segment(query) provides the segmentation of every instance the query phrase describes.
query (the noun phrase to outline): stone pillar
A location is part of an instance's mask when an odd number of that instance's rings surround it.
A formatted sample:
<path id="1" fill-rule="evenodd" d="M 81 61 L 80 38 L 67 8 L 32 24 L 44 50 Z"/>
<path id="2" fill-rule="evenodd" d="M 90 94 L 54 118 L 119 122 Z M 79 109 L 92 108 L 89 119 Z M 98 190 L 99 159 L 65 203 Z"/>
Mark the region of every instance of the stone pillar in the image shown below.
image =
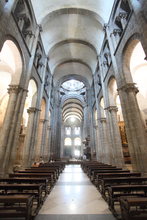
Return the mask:
<path id="1" fill-rule="evenodd" d="M 60 157 L 63 158 L 64 152 L 64 143 L 65 133 L 65 129 L 64 122 L 62 119 L 61 128 L 61 146 L 60 153 Z"/>
<path id="2" fill-rule="evenodd" d="M 122 111 L 126 128 L 126 133 L 128 141 L 129 151 L 132 158 L 131 160 L 132 164 L 132 168 L 137 171 L 143 172 L 147 173 L 146 158 L 146 154 L 147 155 L 146 151 L 147 141 L 147 135 L 145 132 L 145 130 L 138 105 L 136 97 L 136 93 L 138 92 L 137 88 L 134 85 L 134 83 L 127 83 L 124 76 L 120 70 L 118 70 L 117 62 L 115 57 L 114 56 L 113 46 L 111 41 L 109 27 L 105 25 L 106 31 L 106 32 L 109 43 L 111 55 L 113 67 L 115 74 L 118 87 L 119 95 L 121 103 Z M 140 11 L 140 7 L 138 8 L 134 4 L 135 12 L 136 14 L 141 12 Z M 130 0 L 136 2 L 136 4 L 141 4 L 134 0 Z"/>
<path id="3" fill-rule="evenodd" d="M 98 138 L 97 143 L 97 158 L 99 162 L 103 162 L 103 157 L 102 154 L 103 156 L 103 152 L 102 137 L 101 122 L 101 120 L 99 119 L 97 119 L 97 140 Z"/>
<path id="4" fill-rule="evenodd" d="M 28 91 L 29 90 L 23 89 L 21 89 L 21 90 L 18 97 L 17 102 L 16 109 L 13 120 L 14 128 L 15 129 L 11 129 L 11 135 L 10 133 L 9 138 L 8 147 L 11 148 L 11 154 L 9 160 L 8 167 L 10 173 L 12 170 L 13 165 L 15 164 L 16 154 L 16 147 L 18 146 L 19 136 L 21 128 L 21 122 L 24 109 L 25 102 Z"/>
<path id="5" fill-rule="evenodd" d="M 122 149 L 122 145 L 120 136 L 118 124 L 117 119 L 117 112 L 118 110 L 116 106 L 110 106 L 106 108 L 108 117 L 110 129 L 111 138 L 111 142 L 112 142 L 114 158 L 115 164 L 117 166 L 123 167 L 124 165 L 124 161 Z"/>
<path id="6" fill-rule="evenodd" d="M 16 113 L 18 109 L 17 108 L 17 102 L 19 98 L 20 93 L 22 89 L 18 86 L 20 85 L 10 85 L 8 91 L 9 95 L 9 99 L 7 108 L 3 124 L 2 133 L 0 139 L 0 161 L 2 165 L 1 170 L 3 172 L 7 166 L 10 158 L 11 150 L 11 146 L 9 145 L 8 147 L 8 144 L 13 140 L 9 139 L 13 130 L 16 126 L 17 121 L 14 121 L 15 113 Z"/>
<path id="7" fill-rule="evenodd" d="M 52 131 L 51 140 L 51 156 L 58 158 L 60 158 L 60 154 L 61 138 L 61 124 L 62 118 L 61 107 L 59 103 L 59 98 L 60 100 L 58 88 L 57 88 L 55 89 L 54 90 L 54 94 L 53 92 L 54 98 L 53 107 L 51 123 L 52 130 L 50 131 Z"/>
<path id="8" fill-rule="evenodd" d="M 51 134 L 51 128 L 48 124 L 47 129 L 46 142 L 44 153 L 44 157 L 43 157 L 46 162 L 49 160 L 50 156 L 50 148 Z"/>
<path id="9" fill-rule="evenodd" d="M 35 32 L 34 40 L 32 46 L 31 56 L 29 62 L 27 71 L 26 75 L 25 88 L 28 88 L 28 83 L 29 85 L 30 78 L 32 74 L 32 69 L 34 65 L 34 61 L 36 49 L 38 41 L 39 34 L 41 30 L 41 27 L 38 25 Z"/>
<path id="10" fill-rule="evenodd" d="M 38 134 L 36 135 L 38 135 L 37 140 L 37 144 L 35 150 L 35 160 L 37 160 L 41 157 L 39 156 L 43 156 L 42 153 L 41 145 L 43 133 L 43 129 L 45 121 L 44 119 L 40 119 L 39 124 L 38 130 Z"/>
<path id="11" fill-rule="evenodd" d="M 49 160 L 49 156 L 46 150 L 47 135 L 48 124 L 48 120 L 45 119 L 43 125 L 42 135 L 41 146 L 41 154 L 44 160 L 44 161 L 48 161 Z"/>
<path id="12" fill-rule="evenodd" d="M 35 139 L 34 144 L 34 149 L 32 157 L 32 161 L 37 159 L 41 157 L 39 156 L 44 156 L 39 154 L 43 154 L 43 151 L 42 146 L 44 145 L 44 141 L 46 141 L 42 139 L 44 136 L 46 131 L 44 131 L 42 130 L 44 126 L 43 124 L 44 124 L 46 120 L 44 119 L 40 119 L 39 113 L 36 123 L 36 131 L 34 141 Z M 46 73 L 47 67 L 48 57 L 45 56 L 44 59 L 44 64 L 41 65 L 45 68 L 42 71 L 42 84 L 39 91 L 38 90 L 37 102 L 36 107 L 37 105 L 39 109 L 41 107 L 42 97 L 43 99 L 44 86 Z M 48 114 L 47 104 L 46 102 L 45 117 L 46 118 L 47 118 L 46 113 L 47 112 Z"/>
<path id="13" fill-rule="evenodd" d="M 98 125 L 96 125 L 94 126 L 95 130 L 95 141 L 96 153 L 96 157 L 97 161 L 101 161 L 99 159 L 99 150 L 98 152 L 100 145 L 101 147 L 100 143 L 100 140 L 98 130 L 99 132 Z"/>
<path id="14" fill-rule="evenodd" d="M 89 132 L 88 127 L 88 105 L 85 105 L 84 108 L 84 116 L 83 129 L 84 138 L 88 136 Z"/>
<path id="15" fill-rule="evenodd" d="M 139 92 L 134 83 L 129 83 L 119 88 L 118 89 L 119 94 L 121 102 L 124 119 L 126 127 L 126 133 L 128 141 L 129 150 L 131 157 L 132 166 L 133 170 L 144 172 L 146 173 L 147 171 L 147 161 L 146 163 L 147 157 L 147 137 L 141 116 L 136 97 L 136 93 Z"/>
<path id="16" fill-rule="evenodd" d="M 28 121 L 27 130 L 25 140 L 23 154 L 23 163 L 24 167 L 29 167 L 31 165 L 32 161 L 32 157 L 34 150 L 34 146 L 36 130 L 36 126 L 40 112 L 40 110 L 34 107 L 30 107 L 27 112 L 28 112 L 29 116 Z"/>
<path id="17" fill-rule="evenodd" d="M 111 152 L 114 152 L 110 149 L 109 144 L 107 125 L 107 123 L 106 118 L 100 118 L 99 120 L 101 124 L 101 136 L 100 134 L 102 146 L 103 151 L 103 155 L 102 158 L 103 158 L 102 162 L 105 163 L 109 164 L 113 164 L 114 156 L 113 158 L 113 153 Z"/>
<path id="18" fill-rule="evenodd" d="M 17 149 L 16 156 L 15 165 L 21 167 L 23 159 L 23 154 L 24 146 L 25 134 L 21 134 L 20 133 L 19 138 Z"/>

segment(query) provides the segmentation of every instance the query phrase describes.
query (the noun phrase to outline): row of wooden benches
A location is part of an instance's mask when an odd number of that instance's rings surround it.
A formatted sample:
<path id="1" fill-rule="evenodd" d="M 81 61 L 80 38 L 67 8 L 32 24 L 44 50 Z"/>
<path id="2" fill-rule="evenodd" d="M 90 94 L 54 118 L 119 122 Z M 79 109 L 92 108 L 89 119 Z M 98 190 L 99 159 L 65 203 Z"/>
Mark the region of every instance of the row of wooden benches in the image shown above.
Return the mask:
<path id="1" fill-rule="evenodd" d="M 141 173 L 137 172 L 131 172 L 127 170 L 106 164 L 95 162 L 83 162 L 82 167 L 89 177 L 92 182 L 98 189 L 102 195 L 102 196 L 108 203 L 110 209 L 115 216 L 124 220 L 143 220 L 147 219 L 147 176 L 141 176 Z"/>
<path id="2" fill-rule="evenodd" d="M 63 170 L 65 166 L 65 163 L 59 162 L 45 164 L 38 167 L 32 167 L 27 169 L 16 171 L 15 173 L 9 174 L 9 178 L 1 178 L 0 181 L 0 219 L 9 218 L 17 218 L 22 217 L 26 219 L 26 220 L 30 220 L 34 218 L 38 213 L 46 197 L 50 192 L 57 180 L 60 174 Z"/>

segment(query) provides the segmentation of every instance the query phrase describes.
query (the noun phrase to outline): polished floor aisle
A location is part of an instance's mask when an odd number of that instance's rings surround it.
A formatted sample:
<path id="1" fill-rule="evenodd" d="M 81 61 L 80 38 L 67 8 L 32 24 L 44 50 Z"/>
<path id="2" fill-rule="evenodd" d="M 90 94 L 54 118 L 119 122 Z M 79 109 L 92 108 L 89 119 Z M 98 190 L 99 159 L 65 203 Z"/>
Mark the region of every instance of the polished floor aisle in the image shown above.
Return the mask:
<path id="1" fill-rule="evenodd" d="M 80 165 L 67 165 L 62 174 L 61 174 L 57 183 L 47 198 L 38 215 L 35 220 L 48 220 L 46 219 L 55 220 L 63 220 L 61 219 L 68 220 L 66 219 L 74 220 L 78 220 L 76 219 L 83 220 L 113 220 L 115 219 L 112 215 L 108 208 L 107 203 L 103 199 L 97 189 L 92 185 L 87 176 L 81 169 Z"/>

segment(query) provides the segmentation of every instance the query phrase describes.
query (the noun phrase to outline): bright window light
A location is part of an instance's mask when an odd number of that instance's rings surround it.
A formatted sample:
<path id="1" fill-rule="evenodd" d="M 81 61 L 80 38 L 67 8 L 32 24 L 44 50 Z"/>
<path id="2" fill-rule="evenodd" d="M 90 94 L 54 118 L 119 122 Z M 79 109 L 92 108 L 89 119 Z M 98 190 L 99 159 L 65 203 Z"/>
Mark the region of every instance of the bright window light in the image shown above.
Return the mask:
<path id="1" fill-rule="evenodd" d="M 65 129 L 66 135 L 71 135 L 71 127 L 66 127 Z"/>
<path id="2" fill-rule="evenodd" d="M 70 118 L 71 122 L 75 122 L 75 117 L 71 116 L 73 117 Z"/>
<path id="3" fill-rule="evenodd" d="M 75 135 L 79 135 L 80 133 L 80 127 L 75 127 Z"/>
<path id="4" fill-rule="evenodd" d="M 79 157 L 80 155 L 80 151 L 79 150 L 75 150 L 74 153 L 76 157 Z"/>
<path id="5" fill-rule="evenodd" d="M 64 143 L 65 146 L 71 146 L 72 145 L 72 141 L 71 138 L 65 138 Z"/>
<path id="6" fill-rule="evenodd" d="M 80 146 L 81 144 L 81 138 L 75 138 L 74 141 L 74 145 L 76 146 Z"/>

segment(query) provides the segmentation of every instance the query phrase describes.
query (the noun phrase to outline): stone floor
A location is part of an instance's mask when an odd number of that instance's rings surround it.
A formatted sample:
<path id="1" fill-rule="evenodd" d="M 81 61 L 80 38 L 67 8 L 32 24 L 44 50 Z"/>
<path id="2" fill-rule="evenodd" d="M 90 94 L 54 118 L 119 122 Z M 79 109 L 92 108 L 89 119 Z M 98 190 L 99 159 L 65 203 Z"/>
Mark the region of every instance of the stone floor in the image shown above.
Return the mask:
<path id="1" fill-rule="evenodd" d="M 60 177 L 57 183 L 50 194 L 47 198 L 38 215 L 35 220 L 66 220 L 70 219 L 71 220 L 78 220 L 76 219 L 85 220 L 115 220 L 108 208 L 107 203 L 103 199 L 97 189 L 92 185 L 87 176 L 81 169 L 80 165 L 67 165 Z"/>

